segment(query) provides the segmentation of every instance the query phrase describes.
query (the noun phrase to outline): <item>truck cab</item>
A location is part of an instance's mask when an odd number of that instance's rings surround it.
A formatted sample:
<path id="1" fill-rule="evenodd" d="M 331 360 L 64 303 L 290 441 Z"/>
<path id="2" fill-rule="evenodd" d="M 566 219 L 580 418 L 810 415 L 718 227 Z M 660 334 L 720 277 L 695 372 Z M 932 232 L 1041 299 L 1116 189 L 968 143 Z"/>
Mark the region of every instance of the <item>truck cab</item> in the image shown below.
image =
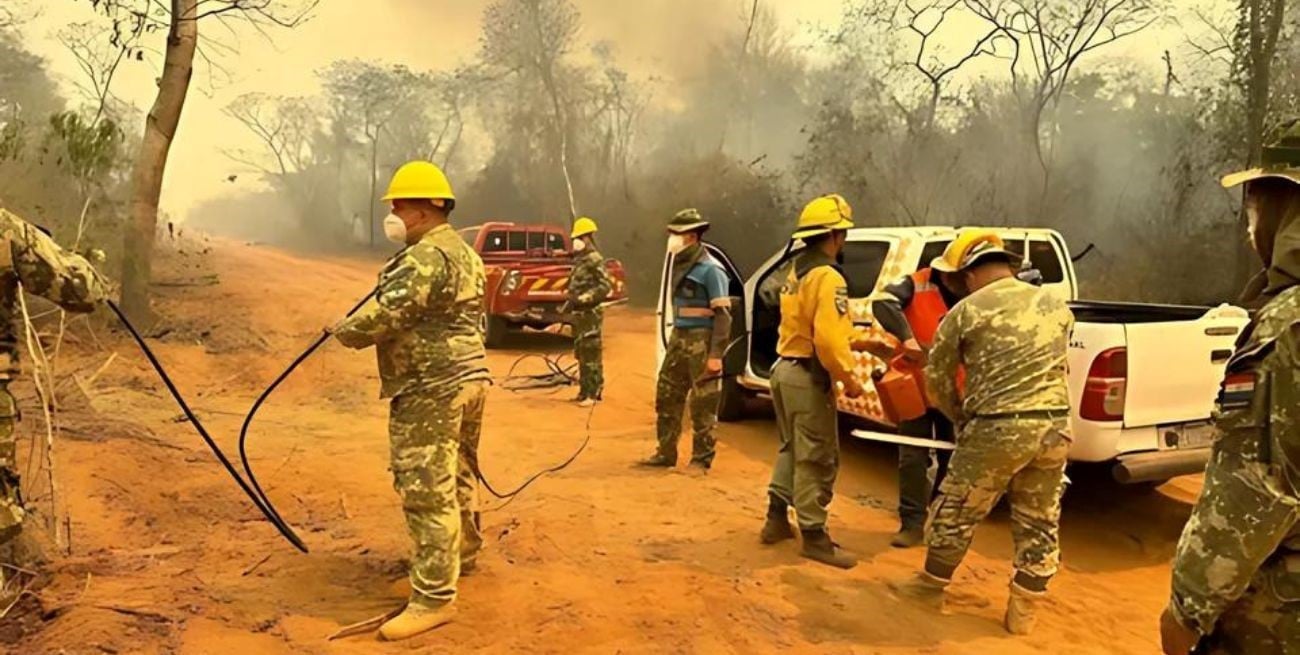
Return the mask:
<path id="1" fill-rule="evenodd" d="M 485 340 L 489 348 L 499 347 L 510 331 L 525 327 L 544 329 L 552 325 L 570 323 L 572 318 L 563 308 L 568 296 L 568 285 L 573 265 L 572 245 L 566 229 L 555 225 L 529 225 L 506 222 L 491 222 L 458 230 L 459 234 L 483 258 L 487 276 L 485 292 L 486 310 Z M 613 289 L 607 303 L 614 304 L 625 302 L 627 297 L 626 278 L 622 264 L 616 259 L 606 259 L 606 266 L 613 280 Z"/>

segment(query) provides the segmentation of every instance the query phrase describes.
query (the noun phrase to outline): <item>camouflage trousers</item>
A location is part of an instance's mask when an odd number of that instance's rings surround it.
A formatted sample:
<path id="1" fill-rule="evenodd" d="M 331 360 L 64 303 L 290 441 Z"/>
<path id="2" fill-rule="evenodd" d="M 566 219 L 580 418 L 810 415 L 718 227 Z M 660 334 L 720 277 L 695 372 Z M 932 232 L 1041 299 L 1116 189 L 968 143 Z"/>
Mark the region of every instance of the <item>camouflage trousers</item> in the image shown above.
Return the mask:
<path id="1" fill-rule="evenodd" d="M 828 374 L 814 361 L 800 363 L 782 359 L 774 366 L 771 378 L 771 389 L 780 437 L 780 445 L 768 491 L 795 508 L 799 526 L 803 531 L 825 528 L 839 462 L 838 414 Z"/>
<path id="2" fill-rule="evenodd" d="M 927 534 L 928 552 L 925 569 L 935 576 L 950 579 L 966 554 L 978 525 L 990 512 L 1004 493 L 1009 494 L 1015 555 L 1016 581 L 1022 588 L 1042 591 L 1059 566 L 1059 535 L 1060 501 L 1065 485 L 1064 471 L 1070 446 L 1066 421 L 1044 414 L 1039 417 L 975 418 L 962 428 L 944 480 L 932 508 Z"/>
<path id="3" fill-rule="evenodd" d="M 604 381 L 603 372 L 603 309 L 598 307 L 593 309 L 575 312 L 573 318 L 574 352 L 579 365 L 579 397 L 583 399 L 601 399 L 603 392 Z"/>
<path id="4" fill-rule="evenodd" d="M 477 480 L 475 474 L 487 384 L 479 381 L 461 384 L 454 393 L 423 391 L 409 392 L 393 398 L 390 410 L 390 441 L 394 487 L 400 496 L 409 532 L 414 543 L 409 575 L 412 592 L 411 601 L 434 607 L 454 601 L 462 564 L 473 562 L 483 544 L 476 505 Z"/>
<path id="5" fill-rule="evenodd" d="M 20 491 L 20 479 L 16 457 L 16 424 L 18 417 L 16 401 L 6 387 L 0 384 L 0 549 L 15 538 L 21 530 L 25 514 Z"/>
<path id="6" fill-rule="evenodd" d="M 698 382 L 707 375 L 706 366 L 711 346 L 712 329 L 697 329 L 687 330 L 673 329 L 664 360 L 659 371 L 656 394 L 658 454 L 675 463 L 677 456 L 677 449 L 688 399 L 694 435 L 692 462 L 710 467 L 715 455 L 715 429 L 721 389 L 721 378 Z"/>
<path id="7" fill-rule="evenodd" d="M 1226 610 L 1219 620 L 1213 633 L 1204 639 L 1194 652 L 1201 655 L 1300 655 L 1300 555 L 1291 554 L 1292 564 L 1288 567 L 1284 559 L 1277 557 L 1264 564 L 1256 574 L 1245 594 Z"/>

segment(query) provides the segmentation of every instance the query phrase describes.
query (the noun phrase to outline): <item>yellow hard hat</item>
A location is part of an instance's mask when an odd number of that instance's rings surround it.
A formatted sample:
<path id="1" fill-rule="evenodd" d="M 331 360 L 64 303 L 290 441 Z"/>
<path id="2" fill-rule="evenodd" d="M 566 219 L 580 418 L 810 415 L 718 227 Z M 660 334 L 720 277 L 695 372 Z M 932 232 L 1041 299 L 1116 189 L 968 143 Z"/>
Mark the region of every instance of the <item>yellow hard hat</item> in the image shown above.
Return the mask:
<path id="1" fill-rule="evenodd" d="M 391 180 L 386 194 L 381 200 L 409 199 L 455 200 L 451 186 L 446 176 L 440 168 L 431 162 L 418 160 L 405 164 L 396 171 Z"/>
<path id="2" fill-rule="evenodd" d="M 581 237 L 596 233 L 598 231 L 598 227 L 595 221 L 588 217 L 580 217 L 574 222 L 571 235 L 571 238 L 575 239 Z"/>
<path id="3" fill-rule="evenodd" d="M 978 260 L 995 254 L 1003 255 L 1013 260 L 1017 257 L 1006 249 L 1003 239 L 994 231 L 985 229 L 968 229 L 960 232 L 957 236 L 946 248 L 943 254 L 931 262 L 930 266 L 932 270 L 948 273 L 954 273 L 968 268 Z"/>
<path id="4" fill-rule="evenodd" d="M 816 198 L 807 204 L 801 213 L 792 239 L 802 239 L 838 230 L 846 230 L 854 227 L 851 207 L 843 197 L 837 194 L 831 194 Z"/>

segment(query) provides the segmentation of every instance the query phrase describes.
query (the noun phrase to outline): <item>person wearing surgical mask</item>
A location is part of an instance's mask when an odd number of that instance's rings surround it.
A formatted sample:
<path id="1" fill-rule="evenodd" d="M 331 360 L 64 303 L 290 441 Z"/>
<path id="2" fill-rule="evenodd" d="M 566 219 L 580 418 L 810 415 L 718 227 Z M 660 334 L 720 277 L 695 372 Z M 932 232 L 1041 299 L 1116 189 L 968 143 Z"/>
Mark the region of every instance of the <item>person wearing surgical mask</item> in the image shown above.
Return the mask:
<path id="1" fill-rule="evenodd" d="M 456 233 L 447 220 L 456 200 L 447 178 L 435 164 L 415 160 L 396 171 L 384 200 L 391 202 L 391 213 L 382 224 L 387 239 L 404 246 L 383 268 L 373 298 L 351 317 L 327 329 L 342 345 L 355 349 L 375 347 L 381 381 L 381 397 L 390 399 L 390 467 L 415 549 L 410 558 L 411 595 L 403 611 L 380 626 L 380 637 L 399 641 L 436 628 L 454 620 L 459 577 L 473 570 L 483 541 L 476 509 L 476 456 L 489 377 L 483 332 L 485 267 L 478 254 Z"/>
<path id="2" fill-rule="evenodd" d="M 590 407 L 602 400 L 604 384 L 603 365 L 603 324 L 604 310 L 602 305 L 613 291 L 613 281 L 606 268 L 605 259 L 594 245 L 598 226 L 590 217 L 580 217 L 574 223 L 571 235 L 574 254 L 565 313 L 569 313 L 574 339 L 574 352 L 579 364 L 579 393 L 575 400 L 581 407 Z"/>
<path id="3" fill-rule="evenodd" d="M 687 209 L 677 213 L 668 226 L 667 248 L 673 259 L 671 286 L 673 325 L 664 360 L 660 368 L 656 390 L 657 444 L 656 453 L 638 464 L 645 467 L 670 468 L 676 466 L 680 436 L 688 401 L 694 437 L 690 467 L 701 474 L 710 470 L 715 454 L 714 432 L 721 393 L 722 361 L 730 339 L 732 323 L 728 276 L 720 263 L 708 253 L 701 240 L 709 225 L 697 209 Z"/>

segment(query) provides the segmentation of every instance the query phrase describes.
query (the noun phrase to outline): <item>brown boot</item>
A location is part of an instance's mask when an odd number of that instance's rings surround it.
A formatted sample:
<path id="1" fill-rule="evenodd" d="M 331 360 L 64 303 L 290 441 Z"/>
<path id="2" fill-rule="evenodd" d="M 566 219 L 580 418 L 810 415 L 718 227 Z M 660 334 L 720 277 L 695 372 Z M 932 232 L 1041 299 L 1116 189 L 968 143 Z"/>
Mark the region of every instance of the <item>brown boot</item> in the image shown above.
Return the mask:
<path id="1" fill-rule="evenodd" d="M 788 504 L 777 496 L 769 494 L 769 506 L 765 522 L 760 533 L 760 540 L 762 544 L 769 545 L 775 544 L 788 539 L 793 539 L 795 535 L 788 518 Z"/>
<path id="2" fill-rule="evenodd" d="M 387 641 L 397 641 L 410 638 L 450 623 L 458 612 L 454 603 L 448 603 L 436 608 L 431 608 L 415 603 L 409 603 L 404 611 L 399 615 L 383 624 L 379 630 L 380 637 Z"/>
<path id="3" fill-rule="evenodd" d="M 1010 595 L 1004 620 L 1004 626 L 1009 633 L 1022 636 L 1030 634 L 1036 625 L 1036 611 L 1042 600 L 1046 595 L 1045 591 L 1031 591 L 1022 587 L 1013 581 L 1010 586 Z"/>
<path id="4" fill-rule="evenodd" d="M 837 568 L 850 569 L 857 565 L 857 560 L 838 547 L 830 538 L 828 533 L 823 529 L 801 530 L 803 541 L 801 552 L 802 556 Z"/>
<path id="5" fill-rule="evenodd" d="M 903 581 L 892 581 L 886 584 L 900 597 L 914 602 L 937 612 L 942 612 L 946 588 L 950 582 L 924 571 L 920 571 L 914 576 Z"/>

